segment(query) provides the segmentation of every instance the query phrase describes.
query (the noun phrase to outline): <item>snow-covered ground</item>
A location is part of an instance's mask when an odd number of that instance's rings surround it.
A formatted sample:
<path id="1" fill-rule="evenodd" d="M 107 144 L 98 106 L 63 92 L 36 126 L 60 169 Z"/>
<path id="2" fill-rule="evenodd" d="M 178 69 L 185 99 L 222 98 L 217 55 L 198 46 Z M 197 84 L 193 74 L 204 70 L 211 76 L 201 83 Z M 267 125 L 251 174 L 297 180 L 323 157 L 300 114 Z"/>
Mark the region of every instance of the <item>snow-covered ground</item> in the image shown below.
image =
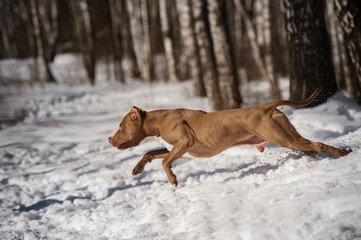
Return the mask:
<path id="1" fill-rule="evenodd" d="M 145 152 L 160 147 L 159 143 L 149 143 L 120 152 L 108 144 L 107 138 L 116 130 L 121 119 L 133 104 L 146 110 L 182 107 L 211 111 L 209 100 L 193 97 L 192 82 L 173 84 L 158 83 L 146 84 L 130 80 L 126 86 L 112 82 L 100 84 L 96 89 L 86 86 L 67 87 L 63 85 L 32 89 L 18 96 L 8 96 L 5 100 L 7 107 L 2 106 L 2 111 L 19 111 L 23 117 L 20 122 L 13 126 L 3 125 L 0 136 L 0 239 L 198 239 L 361 239 L 361 107 L 344 97 L 342 93 L 338 93 L 326 103 L 315 108 L 299 109 L 280 107 L 303 136 L 338 147 L 351 147 L 354 152 L 340 159 L 327 154 L 318 154 L 315 159 L 302 153 L 270 145 L 261 153 L 251 146 L 234 147 L 210 159 L 178 159 L 172 167 L 178 178 L 179 185 L 176 190 L 169 182 L 158 159 L 147 165 L 143 173 L 135 177 L 130 172 Z M 264 83 L 255 83 L 243 86 L 243 94 L 247 105 L 257 103 L 249 92 L 258 92 L 262 104 L 267 100 L 268 85 Z M 283 82 L 284 93 L 288 86 Z"/>

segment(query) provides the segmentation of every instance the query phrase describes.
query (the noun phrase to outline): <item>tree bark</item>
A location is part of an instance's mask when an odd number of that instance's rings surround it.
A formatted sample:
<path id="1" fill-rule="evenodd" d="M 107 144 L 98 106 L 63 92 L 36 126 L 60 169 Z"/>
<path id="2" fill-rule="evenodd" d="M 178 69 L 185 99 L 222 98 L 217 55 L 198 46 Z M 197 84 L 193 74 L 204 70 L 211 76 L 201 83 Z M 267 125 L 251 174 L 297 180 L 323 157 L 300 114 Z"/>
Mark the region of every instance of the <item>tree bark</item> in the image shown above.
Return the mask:
<path id="1" fill-rule="evenodd" d="M 180 20 L 180 15 L 179 10 L 177 7 L 179 0 L 173 1 L 168 0 L 167 3 L 169 4 L 168 15 L 170 18 L 170 33 L 174 47 L 174 54 L 176 61 L 176 68 L 179 80 L 186 80 L 191 78 L 191 70 L 188 65 L 186 53 L 186 48 L 184 44 L 181 31 L 182 31 Z M 187 0 L 179 2 L 187 2 Z"/>
<path id="2" fill-rule="evenodd" d="M 32 75 L 31 78 L 31 82 L 35 82 L 39 81 L 40 76 L 39 71 L 39 69 L 37 57 L 37 51 L 36 46 L 35 37 L 33 29 L 34 29 L 32 19 L 31 7 L 29 3 L 24 1 L 23 11 L 26 13 L 27 23 L 27 30 L 29 42 L 29 47 L 30 47 L 29 51 L 32 58 L 33 63 L 31 67 L 31 71 Z"/>
<path id="3" fill-rule="evenodd" d="M 137 63 L 138 63 L 140 75 L 143 80 L 143 81 L 147 81 L 144 76 L 146 71 L 143 64 L 143 56 L 141 56 L 145 53 L 143 51 L 142 40 L 141 19 L 141 17 L 139 11 L 139 0 L 127 0 L 127 10 L 129 18 L 129 22 L 132 40 L 133 40 L 134 51 Z"/>
<path id="4" fill-rule="evenodd" d="M 52 74 L 49 66 L 48 63 L 45 51 L 44 42 L 43 40 L 41 31 L 38 5 L 36 1 L 37 0 L 30 0 L 30 7 L 31 13 L 34 33 L 36 45 L 37 47 L 38 57 L 40 57 L 41 64 L 45 73 L 45 78 L 46 82 L 56 82 L 55 79 Z M 44 6 L 39 6 L 42 7 Z"/>
<path id="5" fill-rule="evenodd" d="M 231 62 L 230 68 L 232 72 L 233 77 L 232 86 L 232 92 L 233 98 L 237 105 L 236 107 L 240 107 L 243 102 L 240 91 L 240 78 L 238 70 L 238 63 L 236 60 L 236 52 L 237 48 L 234 48 L 235 43 L 234 42 L 234 21 L 233 17 L 227 15 L 233 14 L 233 9 L 232 2 L 233 1 L 229 0 L 225 2 L 224 1 L 220 1 L 218 2 L 220 7 L 222 18 L 224 22 L 225 36 L 227 42 L 229 46 L 229 50 L 230 64 Z M 227 11 L 227 5 L 232 7 L 232 10 L 228 9 Z"/>
<path id="6" fill-rule="evenodd" d="M 280 94 L 277 80 L 274 74 L 273 64 L 270 49 L 269 47 L 266 48 L 265 55 L 265 64 L 262 59 L 260 45 L 258 44 L 264 44 L 265 39 L 261 40 L 261 36 L 257 41 L 256 31 L 247 12 L 244 9 L 243 5 L 241 3 L 238 8 L 240 10 L 240 14 L 243 18 L 245 24 L 245 28 L 250 46 L 251 46 L 251 50 L 253 58 L 260 72 L 262 78 L 270 82 L 271 90 L 271 96 L 275 99 L 280 99 Z M 270 44 L 269 34 L 266 40 L 268 45 Z M 258 34 L 263 34 L 260 30 Z M 268 33 L 270 34 L 267 29 Z"/>
<path id="7" fill-rule="evenodd" d="M 236 108 L 240 106 L 241 101 L 238 86 L 238 74 L 235 75 L 234 64 L 231 58 L 231 50 L 229 41 L 224 25 L 224 20 L 221 11 L 219 3 L 217 0 L 208 2 L 208 11 L 211 33 L 213 41 L 214 52 L 217 65 L 218 76 L 222 97 L 223 104 L 223 108 L 226 109 Z"/>
<path id="8" fill-rule="evenodd" d="M 148 21 L 147 2 L 143 0 L 128 0 L 127 3 L 130 20 L 130 25 L 134 46 L 135 54 L 138 62 L 142 80 L 146 82 L 149 82 L 153 80 L 154 74 L 153 63 L 151 54 L 150 50 L 149 26 Z"/>
<path id="9" fill-rule="evenodd" d="M 143 57 L 144 57 L 143 63 L 147 71 L 145 73 L 145 77 L 146 81 L 153 81 L 154 79 L 153 56 L 151 50 L 150 28 L 149 25 L 149 14 L 148 1 L 146 0 L 141 0 L 140 3 L 140 9 L 142 25 L 142 31 L 143 41 L 144 53 Z"/>
<path id="10" fill-rule="evenodd" d="M 169 22 L 170 20 L 168 14 L 168 10 L 169 6 L 167 6 L 167 0 L 159 0 L 159 10 L 161 23 L 162 35 L 164 46 L 167 68 L 168 75 L 170 82 L 178 82 L 179 80 L 176 69 L 176 63 L 174 50 L 174 46 L 171 38 L 170 31 Z"/>
<path id="11" fill-rule="evenodd" d="M 319 95 L 313 105 L 325 102 L 329 96 L 337 91 L 337 86 L 332 61 L 330 44 L 324 18 L 324 10 L 323 1 L 313 0 L 284 0 L 286 14 L 287 34 L 290 62 L 290 84 L 291 100 L 298 100 L 304 99 L 311 95 L 315 89 L 322 86 L 323 90 Z"/>
<path id="12" fill-rule="evenodd" d="M 233 47 L 235 54 L 235 59 L 238 72 L 239 71 L 241 67 L 241 63 L 242 47 L 244 47 L 244 43 L 242 41 L 243 34 L 242 31 L 242 18 L 240 14 L 239 15 L 239 10 L 240 0 L 233 0 L 234 10 L 233 8 L 234 22 L 234 36 Z M 244 82 L 247 82 L 246 78 Z M 241 79 L 240 77 L 240 82 L 242 82 Z"/>
<path id="13" fill-rule="evenodd" d="M 90 20 L 90 17 L 88 9 L 88 5 L 86 0 L 69 0 L 75 24 L 76 33 L 80 49 L 82 53 L 85 67 L 91 85 L 95 85 L 95 65 L 94 46 L 92 32 L 92 28 Z"/>
<path id="14" fill-rule="evenodd" d="M 282 0 L 273 0 L 269 1 L 271 14 L 270 20 L 271 24 L 270 23 L 271 29 L 271 53 L 273 61 L 274 69 L 276 77 L 282 75 L 284 76 L 288 75 L 288 54 L 286 40 L 286 32 L 285 25 L 284 12 Z"/>
<path id="15" fill-rule="evenodd" d="M 351 77 L 348 85 L 348 93 L 350 97 L 360 104 L 361 104 L 361 5 L 360 1 L 354 0 L 347 0 L 343 1 L 337 0 L 333 0 L 334 8 L 342 29 L 344 41 L 346 45 L 346 53 L 349 58 L 349 65 Z"/>
<path id="16" fill-rule="evenodd" d="M 205 96 L 207 95 L 205 87 L 203 78 L 201 62 L 199 54 L 199 48 L 196 40 L 194 28 L 194 20 L 193 16 L 192 11 L 191 1 L 188 0 L 184 1 L 178 1 L 176 2 L 179 15 L 180 24 L 181 28 L 181 34 L 183 42 L 185 53 L 189 67 L 191 76 L 192 77 L 195 91 L 196 96 Z"/>
<path id="17" fill-rule="evenodd" d="M 263 2 L 263 22 L 264 26 L 263 30 L 264 40 L 264 60 L 271 87 L 271 95 L 273 99 L 281 99 L 281 94 L 279 88 L 278 80 L 276 75 L 275 72 L 274 65 L 274 61 L 271 50 L 271 31 L 270 8 L 270 4 L 268 0 L 262 0 Z"/>
<path id="18" fill-rule="evenodd" d="M 192 0 L 192 9 L 194 20 L 194 25 L 196 41 L 199 48 L 199 53 L 202 69 L 203 75 L 205 79 L 208 83 L 209 89 L 210 87 L 209 96 L 213 102 L 213 106 L 215 110 L 223 110 L 223 102 L 219 85 L 218 78 L 217 66 L 213 49 L 213 43 L 210 32 L 207 15 L 208 15 L 206 3 L 202 0 Z"/>
<path id="19" fill-rule="evenodd" d="M 124 37 L 125 41 L 122 42 L 124 51 L 130 62 L 129 70 L 130 74 L 130 76 L 136 78 L 140 78 L 141 76 L 139 68 L 139 61 L 137 58 L 134 48 L 135 47 L 133 38 L 131 30 L 130 19 L 129 12 L 126 0 L 120 0 L 122 22 L 124 22 L 124 27 L 123 27 L 121 32 Z"/>
<path id="20" fill-rule="evenodd" d="M 121 16 L 117 14 L 119 13 L 120 14 L 119 2 L 114 0 L 109 0 L 109 6 L 112 26 L 112 42 L 114 51 L 113 54 L 113 62 L 114 68 L 113 66 L 115 80 L 124 83 L 125 81 L 124 72 L 122 66 L 122 38 L 120 28 L 121 30 L 123 25 L 121 21 Z"/>
<path id="21" fill-rule="evenodd" d="M 46 58 L 47 62 L 52 62 L 55 58 L 59 32 L 58 29 L 58 16 L 57 5 L 56 0 L 37 0 L 39 8 L 40 24 L 42 31 L 42 38 L 44 42 Z"/>
<path id="22" fill-rule="evenodd" d="M 6 58 L 14 58 L 18 57 L 17 48 L 15 44 L 11 40 L 15 28 L 14 23 L 13 15 L 11 11 L 14 3 L 12 1 L 6 0 L 1 0 L 0 3 L 0 25 L 2 41 L 4 48 L 3 50 Z"/>
<path id="23" fill-rule="evenodd" d="M 326 8 L 325 12 L 326 16 L 325 21 L 326 19 L 326 24 L 329 34 L 332 52 L 332 57 L 333 65 L 335 69 L 335 73 L 336 81 L 339 87 L 344 89 L 345 87 L 345 83 L 344 79 L 342 75 L 342 65 L 340 49 L 340 44 L 338 40 L 336 16 L 333 7 L 333 2 L 331 1 L 325 1 L 325 8 Z"/>

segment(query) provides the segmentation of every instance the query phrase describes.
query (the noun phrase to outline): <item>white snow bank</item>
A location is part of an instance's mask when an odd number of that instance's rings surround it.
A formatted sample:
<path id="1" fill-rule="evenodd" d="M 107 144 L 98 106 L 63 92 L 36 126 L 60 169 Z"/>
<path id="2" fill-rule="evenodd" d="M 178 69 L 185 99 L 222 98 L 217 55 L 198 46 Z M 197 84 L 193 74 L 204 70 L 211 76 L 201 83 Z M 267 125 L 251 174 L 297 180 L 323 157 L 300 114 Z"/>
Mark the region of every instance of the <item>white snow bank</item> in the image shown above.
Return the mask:
<path id="1" fill-rule="evenodd" d="M 309 138 L 339 147 L 350 147 L 355 151 L 343 158 L 337 158 L 328 154 L 318 154 L 314 159 L 302 153 L 270 145 L 263 154 L 251 146 L 234 147 L 210 159 L 179 159 L 174 164 L 173 169 L 178 178 L 179 186 L 176 190 L 169 183 L 158 159 L 147 165 L 143 173 L 135 177 L 130 172 L 145 152 L 160 147 L 159 143 L 147 143 L 141 146 L 121 152 L 108 145 L 107 139 L 117 128 L 122 116 L 134 105 L 147 110 L 182 107 L 211 111 L 208 100 L 193 97 L 192 84 L 188 82 L 173 85 L 158 83 L 149 85 L 131 81 L 128 85 L 109 84 L 100 88 L 80 87 L 74 88 L 48 87 L 43 90 L 35 90 L 22 95 L 18 101 L 25 102 L 34 109 L 24 122 L 1 130 L 0 149 L 0 239 L 207 239 L 352 239 L 361 238 L 361 152 L 360 148 L 361 130 L 361 108 L 348 100 L 340 93 L 321 106 L 298 110 L 287 107 L 281 107 L 301 134 Z M 266 93 L 267 87 L 256 89 Z"/>

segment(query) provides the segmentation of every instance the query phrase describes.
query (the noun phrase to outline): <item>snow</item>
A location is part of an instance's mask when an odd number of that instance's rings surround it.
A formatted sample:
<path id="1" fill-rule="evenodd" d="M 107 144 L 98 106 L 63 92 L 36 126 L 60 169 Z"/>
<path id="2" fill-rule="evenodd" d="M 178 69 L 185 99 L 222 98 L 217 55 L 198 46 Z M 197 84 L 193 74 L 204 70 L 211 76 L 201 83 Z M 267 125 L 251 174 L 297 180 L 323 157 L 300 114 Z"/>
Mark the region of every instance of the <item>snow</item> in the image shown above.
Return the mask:
<path id="1" fill-rule="evenodd" d="M 178 178 L 179 185 L 176 190 L 169 182 L 158 159 L 147 165 L 143 173 L 134 177 L 130 172 L 146 152 L 160 147 L 159 142 L 149 142 L 137 147 L 120 152 L 108 144 L 107 138 L 116 131 L 122 117 L 135 105 L 145 110 L 183 107 L 211 111 L 210 102 L 206 99 L 194 97 L 191 81 L 175 84 L 158 83 L 146 84 L 130 80 L 126 85 L 103 81 L 97 87 L 54 85 L 29 90 L 16 97 L 9 95 L 6 99 L 7 108 L 1 107 L 1 111 L 24 112 L 24 118 L 15 125 L 3 124 L 0 133 L 0 239 L 325 239 L 361 239 L 361 152 L 359 144 L 361 136 L 361 107 L 349 100 L 340 91 L 323 105 L 313 108 L 299 109 L 281 107 L 301 134 L 310 139 L 339 147 L 350 147 L 354 151 L 344 158 L 338 158 L 328 154 L 319 154 L 314 158 L 298 152 L 270 144 L 262 154 L 249 145 L 231 148 L 212 158 L 178 159 L 172 167 Z M 263 82 L 253 82 L 243 87 L 243 95 L 247 105 L 268 102 L 268 85 Z M 261 100 L 254 99 L 250 92 L 255 92 L 261 96 Z M 286 80 L 281 82 L 284 95 L 287 88 Z"/>

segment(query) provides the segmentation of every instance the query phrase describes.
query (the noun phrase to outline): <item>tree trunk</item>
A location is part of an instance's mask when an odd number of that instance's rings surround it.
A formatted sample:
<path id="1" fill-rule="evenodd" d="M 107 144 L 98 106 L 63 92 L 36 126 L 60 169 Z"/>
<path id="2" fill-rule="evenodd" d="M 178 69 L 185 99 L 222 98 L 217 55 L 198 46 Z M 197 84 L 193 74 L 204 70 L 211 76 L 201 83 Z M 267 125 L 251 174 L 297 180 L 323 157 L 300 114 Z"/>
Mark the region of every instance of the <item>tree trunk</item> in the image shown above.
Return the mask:
<path id="1" fill-rule="evenodd" d="M 142 38 L 141 19 L 139 7 L 139 0 L 127 0 L 126 5 L 129 18 L 129 22 L 132 40 L 133 40 L 133 46 L 135 55 L 139 68 L 141 78 L 145 81 L 149 80 L 150 79 L 145 79 L 145 74 L 146 70 L 144 65 L 143 62 L 143 56 L 141 56 L 145 53 L 143 51 Z"/>
<path id="2" fill-rule="evenodd" d="M 240 107 L 243 101 L 241 95 L 239 88 L 240 90 L 240 79 L 238 71 L 238 63 L 236 60 L 236 52 L 237 48 L 233 48 L 235 44 L 234 41 L 234 21 L 233 17 L 227 15 L 233 14 L 233 6 L 232 5 L 233 4 L 232 0 L 229 0 L 225 2 L 221 1 L 218 2 L 220 7 L 222 18 L 224 22 L 223 27 L 224 25 L 226 40 L 229 46 L 229 53 L 230 61 L 231 65 L 229 66 L 232 72 L 233 77 L 232 86 L 232 93 L 234 101 L 237 103 L 237 107 Z M 229 9 L 227 11 L 227 6 L 228 4 L 228 8 L 231 6 L 232 10 Z"/>
<path id="3" fill-rule="evenodd" d="M 122 43 L 121 45 L 122 38 L 120 29 L 122 29 L 123 23 L 122 25 L 121 18 L 120 13 L 119 2 L 114 0 L 109 0 L 109 6 L 112 26 L 112 43 L 114 51 L 113 54 L 113 66 L 115 80 L 124 83 L 125 81 L 124 72 L 122 66 Z"/>
<path id="4" fill-rule="evenodd" d="M 240 10 L 240 14 L 243 18 L 245 25 L 245 30 L 247 34 L 249 45 L 250 43 L 253 58 L 259 70 L 261 77 L 270 82 L 271 88 L 271 96 L 275 99 L 280 99 L 280 94 L 278 84 L 274 75 L 274 70 L 273 70 L 271 54 L 269 47 L 266 51 L 266 57 L 265 64 L 262 59 L 260 45 L 264 43 L 264 39 L 259 38 L 257 42 L 256 31 L 247 12 L 245 10 L 241 3 L 238 8 Z M 269 44 L 270 39 L 267 39 L 267 43 Z M 259 34 L 263 34 L 260 30 Z"/>
<path id="5" fill-rule="evenodd" d="M 336 32 L 337 42 L 339 49 L 339 55 L 338 55 L 340 67 L 340 86 L 342 86 L 346 88 L 349 95 L 352 99 L 353 93 L 352 95 L 354 80 L 357 77 L 353 76 L 352 72 L 350 68 L 348 53 L 346 47 L 345 41 L 341 27 L 338 21 L 335 21 L 336 27 Z"/>
<path id="6" fill-rule="evenodd" d="M 281 96 L 277 77 L 275 73 L 274 64 L 273 58 L 271 50 L 271 31 L 270 8 L 270 4 L 268 0 L 262 0 L 263 4 L 263 23 L 264 27 L 263 27 L 264 49 L 264 61 L 267 73 L 269 77 L 269 79 L 271 87 L 271 95 L 273 99 L 281 99 Z"/>
<path id="7" fill-rule="evenodd" d="M 34 29 L 33 25 L 32 18 L 31 8 L 29 3 L 24 1 L 24 5 L 23 10 L 26 14 L 27 21 L 27 30 L 30 50 L 29 51 L 32 58 L 33 63 L 31 67 L 31 74 L 32 72 L 31 81 L 35 82 L 39 81 L 40 76 L 39 72 L 39 68 L 37 58 L 37 51 L 36 46 L 35 37 L 33 29 Z"/>
<path id="8" fill-rule="evenodd" d="M 219 110 L 223 109 L 223 104 L 218 78 L 217 66 L 213 49 L 213 43 L 210 32 L 207 15 L 207 6 L 203 0 L 192 0 L 192 6 L 194 21 L 194 25 L 196 41 L 199 48 L 199 53 L 202 69 L 203 74 L 204 72 L 204 77 L 207 81 L 210 89 L 209 96 L 213 101 L 213 106 L 215 110 Z"/>
<path id="9" fill-rule="evenodd" d="M 150 52 L 149 29 L 148 21 L 147 2 L 143 0 L 128 0 L 127 3 L 130 20 L 130 27 L 134 45 L 135 54 L 138 62 L 142 80 L 146 82 L 150 82 L 153 78 L 153 74 L 154 74 L 152 57 Z"/>
<path id="10" fill-rule="evenodd" d="M 192 9 L 191 2 L 188 0 L 184 1 L 178 1 L 176 2 L 179 15 L 180 24 L 181 28 L 181 33 L 188 64 L 193 82 L 196 96 L 207 96 L 203 78 L 201 62 L 199 54 L 199 49 L 198 45 L 196 41 L 194 27 L 194 21 L 192 13 Z"/>
<path id="11" fill-rule="evenodd" d="M 273 60 L 274 69 L 276 77 L 280 75 L 288 75 L 288 54 L 286 40 L 286 34 L 284 14 L 283 5 L 282 0 L 273 0 L 269 1 L 271 14 L 271 19 L 270 17 L 271 25 L 270 23 L 271 29 L 271 53 Z"/>
<path id="12" fill-rule="evenodd" d="M 44 43 L 41 32 L 38 4 L 37 4 L 36 0 L 30 0 L 30 7 L 32 19 L 34 34 L 37 48 L 38 56 L 39 57 L 40 57 L 41 64 L 45 73 L 45 78 L 46 82 L 56 82 L 51 72 L 50 68 L 48 64 L 44 46 Z M 41 9 L 44 6 L 40 6 Z"/>
<path id="13" fill-rule="evenodd" d="M 179 80 L 176 69 L 176 64 L 175 57 L 174 48 L 170 33 L 169 21 L 170 21 L 168 14 L 168 10 L 169 6 L 167 6 L 167 0 L 159 0 L 159 10 L 161 23 L 162 35 L 164 46 L 166 61 L 167 65 L 168 77 L 170 80 L 170 82 L 178 82 Z"/>
<path id="14" fill-rule="evenodd" d="M 127 5 L 126 0 L 120 0 L 122 22 L 124 22 L 124 27 L 123 27 L 121 32 L 124 37 L 125 41 L 122 42 L 124 51 L 130 62 L 129 71 L 131 76 L 135 78 L 140 78 L 141 76 L 139 68 L 139 61 L 136 56 L 136 54 L 134 48 L 135 47 L 133 38 L 131 30 L 130 19 L 129 13 Z"/>
<path id="15" fill-rule="evenodd" d="M 42 31 L 42 38 L 44 42 L 45 49 L 46 59 L 48 63 L 53 61 L 55 57 L 58 39 L 58 16 L 57 5 L 56 0 L 37 0 L 39 7 L 40 24 Z"/>
<path id="16" fill-rule="evenodd" d="M 214 52 L 217 65 L 218 76 L 222 97 L 223 104 L 223 108 L 226 109 L 236 108 L 240 106 L 241 101 L 238 86 L 238 78 L 238 74 L 234 75 L 234 64 L 231 58 L 231 50 L 229 40 L 226 34 L 226 30 L 224 26 L 224 20 L 221 11 L 219 3 L 217 0 L 208 2 L 208 11 L 211 33 L 213 41 Z M 238 96 L 236 95 L 238 92 Z"/>
<path id="17" fill-rule="evenodd" d="M 335 69 L 335 75 L 336 81 L 339 87 L 343 89 L 345 88 L 345 83 L 344 79 L 342 75 L 342 65 L 340 49 L 340 45 L 338 40 L 337 31 L 337 26 L 335 13 L 333 8 L 333 4 L 332 1 L 325 1 L 325 5 L 326 11 L 325 10 L 326 18 L 325 17 L 327 29 L 330 35 L 330 40 L 332 52 L 332 57 L 333 65 Z"/>
<path id="18" fill-rule="evenodd" d="M 238 72 L 242 66 L 241 65 L 242 46 L 244 46 L 244 44 L 242 41 L 243 34 L 242 33 L 242 18 L 240 14 L 239 15 L 239 10 L 240 0 L 233 0 L 234 10 L 233 8 L 234 22 L 234 38 L 233 47 L 235 54 L 235 59 Z M 241 83 L 242 82 L 241 80 L 243 79 L 240 79 Z M 246 78 L 245 81 L 246 82 L 247 82 Z"/>
<path id="19" fill-rule="evenodd" d="M 168 11 L 168 15 L 170 18 L 170 33 L 174 47 L 174 54 L 176 61 L 176 68 L 178 76 L 180 81 L 189 79 L 193 76 L 191 74 L 191 70 L 189 67 L 186 50 L 181 33 L 182 29 L 180 21 L 180 15 L 178 7 L 177 9 L 178 0 L 174 1 L 166 1 L 169 5 Z M 185 0 L 184 3 L 185 3 L 189 0 Z"/>
<path id="20" fill-rule="evenodd" d="M 348 91 L 350 97 L 360 104 L 361 104 L 361 5 L 360 1 L 356 0 L 347 0 L 343 1 L 337 0 L 333 1 L 336 14 L 340 23 L 343 33 L 344 41 L 346 45 L 346 53 L 348 56 L 350 61 L 349 62 L 350 72 L 351 76 L 349 84 Z"/>
<path id="21" fill-rule="evenodd" d="M 15 29 L 13 15 L 11 11 L 12 6 L 12 2 L 8 0 L 0 0 L 0 25 L 2 41 L 4 48 L 3 50 L 6 58 L 14 58 L 18 57 L 17 49 L 15 44 L 11 41 L 14 30 Z"/>
<path id="22" fill-rule="evenodd" d="M 314 103 L 314 105 L 325 102 L 329 96 L 337 91 L 337 86 L 332 61 L 330 44 L 324 18 L 324 10 L 323 1 L 315 0 L 284 0 L 286 14 L 287 34 L 290 62 L 290 84 L 291 100 L 298 100 L 304 99 L 311 95 L 315 89 L 322 86 L 323 90 Z"/>
<path id="23" fill-rule="evenodd" d="M 88 9 L 88 5 L 86 0 L 69 0 L 75 24 L 76 33 L 78 40 L 79 46 L 82 53 L 85 67 L 89 80 L 92 85 L 95 85 L 95 65 L 94 46 L 92 32 L 92 28 L 90 20 L 90 17 Z"/>
<path id="24" fill-rule="evenodd" d="M 265 28 L 264 19 L 265 21 L 264 17 L 263 12 L 264 14 L 263 4 L 263 0 L 252 0 L 254 1 L 254 5 L 253 24 L 255 30 L 256 36 L 256 42 L 259 47 L 261 55 L 262 57 L 264 44 L 264 26 Z"/>
<path id="25" fill-rule="evenodd" d="M 140 0 L 140 11 L 142 24 L 142 28 L 143 44 L 144 53 L 143 57 L 144 57 L 143 63 L 146 70 L 145 74 L 145 78 L 147 82 L 155 80 L 154 79 L 153 56 L 151 50 L 150 28 L 149 25 L 149 14 L 148 1 L 146 0 Z"/>

